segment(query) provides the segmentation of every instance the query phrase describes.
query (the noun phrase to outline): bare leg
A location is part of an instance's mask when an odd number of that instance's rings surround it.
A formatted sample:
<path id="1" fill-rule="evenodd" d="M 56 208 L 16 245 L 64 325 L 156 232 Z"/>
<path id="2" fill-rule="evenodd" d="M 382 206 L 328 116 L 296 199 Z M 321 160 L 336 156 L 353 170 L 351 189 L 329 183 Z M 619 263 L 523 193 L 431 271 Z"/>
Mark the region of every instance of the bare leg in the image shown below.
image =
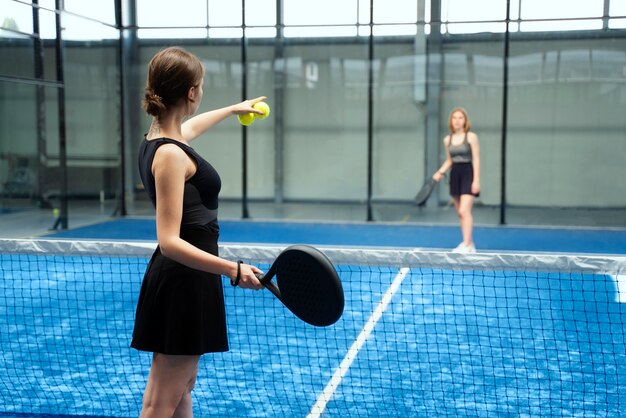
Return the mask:
<path id="1" fill-rule="evenodd" d="M 196 380 L 199 356 L 167 355 L 154 353 L 147 385 L 144 393 L 142 410 L 140 418 L 189 418 L 193 417 L 191 393 Z"/>
<path id="2" fill-rule="evenodd" d="M 193 418 L 193 406 L 191 394 L 191 390 L 194 388 L 190 388 L 189 390 L 184 393 L 183 397 L 179 403 L 177 408 L 174 413 L 173 418 Z"/>
<path id="3" fill-rule="evenodd" d="M 472 208 L 475 197 L 472 195 L 466 194 L 468 195 L 462 195 L 454 198 L 458 216 L 460 222 L 463 239 L 463 243 L 468 246 L 473 244 L 473 221 Z"/>
<path id="4" fill-rule="evenodd" d="M 452 201 L 454 205 L 458 218 L 459 216 L 459 221 L 461 221 L 460 206 L 460 196 L 452 196 Z M 463 236 L 462 244 L 465 245 L 465 241 Z M 462 231 L 462 227 L 461 225 L 461 229 Z"/>
<path id="5" fill-rule="evenodd" d="M 460 202 L 460 196 L 452 196 L 452 201 L 458 214 Z"/>

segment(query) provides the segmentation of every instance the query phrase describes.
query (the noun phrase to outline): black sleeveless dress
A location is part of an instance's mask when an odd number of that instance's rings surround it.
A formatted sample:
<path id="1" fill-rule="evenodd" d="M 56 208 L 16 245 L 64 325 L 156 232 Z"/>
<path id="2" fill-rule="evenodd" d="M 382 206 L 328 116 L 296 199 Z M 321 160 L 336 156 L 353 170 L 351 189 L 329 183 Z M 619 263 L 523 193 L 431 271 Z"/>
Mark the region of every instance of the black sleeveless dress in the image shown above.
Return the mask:
<path id="1" fill-rule="evenodd" d="M 162 255 L 158 246 L 150 261 L 144 276 L 137 306 L 135 322 L 131 347 L 139 350 L 174 355 L 198 355 L 210 352 L 228 351 L 225 309 L 221 276 L 190 268 Z M 219 229 L 217 219 L 218 197 L 221 186 L 221 181 L 217 171 L 190 146 L 171 139 L 160 138 L 152 140 L 143 140 L 139 150 L 139 168 L 142 181 L 151 201 L 156 206 L 155 180 L 151 170 L 155 153 L 159 146 L 167 143 L 177 145 L 196 162 L 197 172 L 185 184 L 180 237 L 184 240 L 201 249 L 217 256 Z"/>

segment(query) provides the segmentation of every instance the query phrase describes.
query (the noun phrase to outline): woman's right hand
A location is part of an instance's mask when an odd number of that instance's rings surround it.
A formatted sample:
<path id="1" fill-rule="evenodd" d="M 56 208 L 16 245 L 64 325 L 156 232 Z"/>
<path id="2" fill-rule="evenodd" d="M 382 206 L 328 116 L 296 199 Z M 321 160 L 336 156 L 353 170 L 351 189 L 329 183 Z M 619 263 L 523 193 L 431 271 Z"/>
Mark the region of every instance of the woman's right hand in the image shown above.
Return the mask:
<path id="1" fill-rule="evenodd" d="M 433 174 L 432 179 L 437 182 L 438 182 L 442 179 L 444 175 L 438 171 Z"/>
<path id="2" fill-rule="evenodd" d="M 244 288 L 248 289 L 259 290 L 263 288 L 263 286 L 260 281 L 257 277 L 258 274 L 264 274 L 261 270 L 254 266 L 241 263 L 239 267 L 239 279 L 238 286 Z M 236 278 L 236 272 L 234 277 L 232 278 L 233 282 Z"/>
<path id="3" fill-rule="evenodd" d="M 232 110 L 234 114 L 238 115 L 250 113 L 261 115 L 263 115 L 263 112 L 253 107 L 255 104 L 264 100 L 268 98 L 265 96 L 260 96 L 253 99 L 246 100 L 240 103 L 236 104 L 232 106 Z"/>

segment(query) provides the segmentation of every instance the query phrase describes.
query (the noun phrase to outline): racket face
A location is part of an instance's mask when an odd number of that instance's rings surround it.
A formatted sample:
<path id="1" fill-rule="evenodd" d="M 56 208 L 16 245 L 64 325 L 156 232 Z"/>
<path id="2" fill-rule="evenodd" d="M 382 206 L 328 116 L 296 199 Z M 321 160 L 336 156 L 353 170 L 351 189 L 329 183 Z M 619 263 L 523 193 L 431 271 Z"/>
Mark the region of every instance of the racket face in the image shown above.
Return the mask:
<path id="1" fill-rule="evenodd" d="M 290 246 L 282 252 L 274 262 L 276 279 L 283 304 L 302 320 L 312 325 L 319 326 L 327 326 L 337 322 L 344 310 L 344 298 L 343 289 L 337 273 L 333 265 L 323 253 L 313 247 L 302 245 Z"/>
<path id="2" fill-rule="evenodd" d="M 415 198 L 416 204 L 421 205 L 423 205 L 427 200 L 430 196 L 433 190 L 435 185 L 435 181 L 433 179 L 429 179 L 422 187 L 418 193 Z"/>

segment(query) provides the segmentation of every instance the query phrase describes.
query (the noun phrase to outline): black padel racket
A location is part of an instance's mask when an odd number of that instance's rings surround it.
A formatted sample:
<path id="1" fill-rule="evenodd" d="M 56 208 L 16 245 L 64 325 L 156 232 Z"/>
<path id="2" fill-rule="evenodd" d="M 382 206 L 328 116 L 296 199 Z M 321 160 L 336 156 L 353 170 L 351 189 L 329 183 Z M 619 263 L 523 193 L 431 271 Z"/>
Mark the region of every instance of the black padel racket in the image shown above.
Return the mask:
<path id="1" fill-rule="evenodd" d="M 291 311 L 300 319 L 314 326 L 328 326 L 334 323 L 341 317 L 344 307 L 344 295 L 342 285 L 337 273 L 332 263 L 319 249 L 306 245 L 294 245 L 285 249 L 279 254 L 266 274 L 258 276 L 262 284 L 269 290 Z M 276 276 L 276 284 L 271 280 Z"/>
<path id="2" fill-rule="evenodd" d="M 426 202 L 432 193 L 437 183 L 436 181 L 431 178 L 426 180 L 424 184 L 415 197 L 415 201 L 418 206 L 423 206 Z"/>

